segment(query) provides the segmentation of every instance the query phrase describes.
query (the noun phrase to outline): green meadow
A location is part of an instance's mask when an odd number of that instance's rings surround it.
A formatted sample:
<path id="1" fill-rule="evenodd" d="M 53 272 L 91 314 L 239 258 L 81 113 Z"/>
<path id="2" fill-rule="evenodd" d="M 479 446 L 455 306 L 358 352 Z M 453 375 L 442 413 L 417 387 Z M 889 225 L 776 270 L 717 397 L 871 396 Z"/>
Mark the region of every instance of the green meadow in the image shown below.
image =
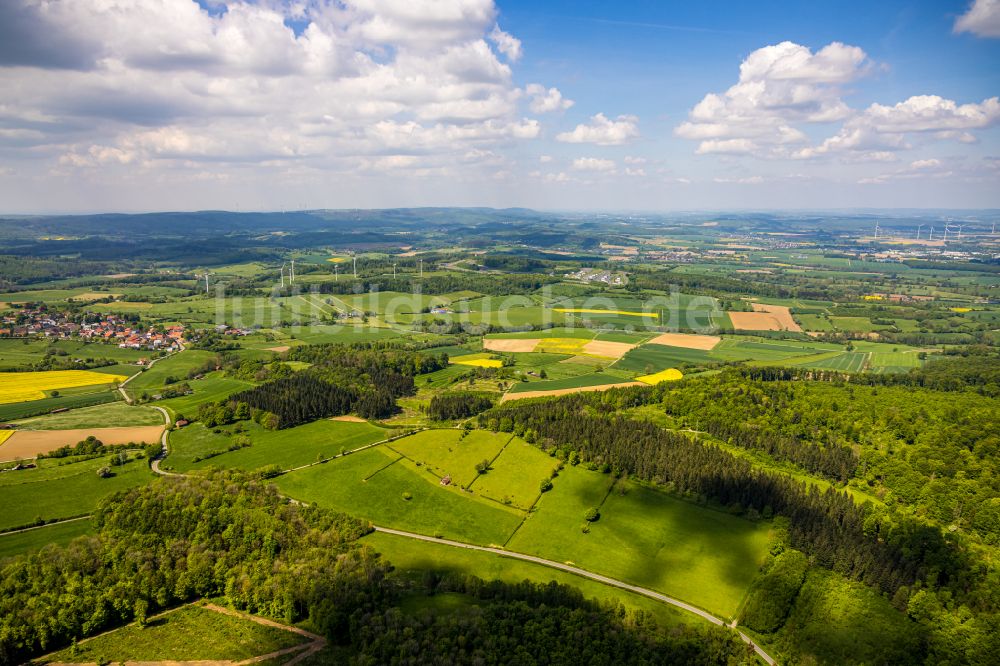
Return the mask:
<path id="1" fill-rule="evenodd" d="M 0 529 L 9 529 L 25 525 L 37 519 L 49 520 L 79 516 L 91 512 L 101 498 L 123 489 L 149 482 L 154 476 L 144 459 L 133 460 L 122 466 L 112 467 L 113 476 L 101 479 L 97 474 L 98 469 L 109 465 L 107 456 L 77 461 L 73 459 L 46 459 L 38 461 L 38 468 L 0 474 L 0 492 L 4 499 L 0 512 Z"/>
<path id="2" fill-rule="evenodd" d="M 233 426 L 210 429 L 199 423 L 193 423 L 170 433 L 169 440 L 171 452 L 165 463 L 169 469 L 183 472 L 214 467 L 254 470 L 269 465 L 276 465 L 282 469 L 288 469 L 313 463 L 320 459 L 336 456 L 343 450 L 351 450 L 390 437 L 393 431 L 364 422 L 358 423 L 324 419 L 284 430 L 270 431 L 252 422 L 244 422 L 245 432 L 237 432 Z M 238 439 L 242 434 L 252 442 L 250 447 L 238 448 Z"/>
<path id="3" fill-rule="evenodd" d="M 752 522 L 709 508 L 678 499 L 653 488 L 630 482 L 614 482 L 609 476 L 575 467 L 566 467 L 553 481 L 553 489 L 543 495 L 536 508 L 507 545 L 512 549 L 559 561 L 569 561 L 578 566 L 674 596 L 724 617 L 733 617 L 768 548 L 771 536 L 769 524 Z M 583 517 L 589 508 L 599 508 L 600 518 L 590 524 Z"/>

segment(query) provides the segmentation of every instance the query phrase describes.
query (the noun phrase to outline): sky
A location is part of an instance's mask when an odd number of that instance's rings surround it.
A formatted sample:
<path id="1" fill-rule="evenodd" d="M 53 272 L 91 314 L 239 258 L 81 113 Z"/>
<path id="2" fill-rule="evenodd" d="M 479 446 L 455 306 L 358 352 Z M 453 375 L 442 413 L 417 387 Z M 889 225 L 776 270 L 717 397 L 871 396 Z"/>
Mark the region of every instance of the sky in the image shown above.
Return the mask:
<path id="1" fill-rule="evenodd" d="M 0 213 L 31 213 L 224 209 L 265 210 L 423 206 L 519 206 L 555 210 L 633 211 L 862 208 L 999 208 L 1000 198 L 1000 0 L 745 2 L 455 0 L 1 0 L 0 5 Z"/>

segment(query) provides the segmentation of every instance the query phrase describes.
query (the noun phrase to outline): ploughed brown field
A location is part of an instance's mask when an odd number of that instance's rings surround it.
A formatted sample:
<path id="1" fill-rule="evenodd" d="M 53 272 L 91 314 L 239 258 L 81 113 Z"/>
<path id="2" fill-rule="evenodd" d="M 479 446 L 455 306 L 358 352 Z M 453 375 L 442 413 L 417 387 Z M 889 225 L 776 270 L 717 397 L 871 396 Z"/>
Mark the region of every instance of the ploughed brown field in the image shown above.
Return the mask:
<path id="1" fill-rule="evenodd" d="M 648 341 L 649 343 L 670 346 L 708 351 L 712 349 L 721 341 L 720 337 L 714 336 L 674 333 L 664 333 Z"/>
<path id="2" fill-rule="evenodd" d="M 754 312 L 731 312 L 727 313 L 735 329 L 740 330 L 775 331 L 787 330 L 801 333 L 802 329 L 793 318 L 788 307 L 753 303 Z"/>
<path id="3" fill-rule="evenodd" d="M 163 431 L 163 425 L 142 426 L 36 431 L 25 430 L 16 432 L 0 446 L 0 461 L 10 461 L 20 458 L 33 458 L 42 453 L 47 453 L 66 445 L 72 446 L 92 435 L 107 445 L 133 443 L 153 443 L 159 441 Z"/>
<path id="4" fill-rule="evenodd" d="M 521 353 L 532 352 L 540 341 L 539 339 L 486 339 L 482 341 L 484 350 L 503 352 L 516 352 Z"/>

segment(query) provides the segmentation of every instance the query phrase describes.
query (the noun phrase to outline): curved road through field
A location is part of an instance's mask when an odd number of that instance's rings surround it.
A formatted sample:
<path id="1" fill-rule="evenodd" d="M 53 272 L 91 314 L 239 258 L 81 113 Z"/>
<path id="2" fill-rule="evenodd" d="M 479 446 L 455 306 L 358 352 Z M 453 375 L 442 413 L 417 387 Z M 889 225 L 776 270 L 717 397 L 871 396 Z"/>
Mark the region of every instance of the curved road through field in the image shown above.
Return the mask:
<path id="1" fill-rule="evenodd" d="M 726 626 L 735 629 L 742 640 L 751 646 L 759 657 L 770 666 L 774 666 L 777 662 L 748 636 L 737 629 L 735 621 L 730 624 L 706 611 L 677 599 L 652 590 L 634 585 L 577 567 L 528 554 L 492 547 L 475 545 L 396 529 L 372 525 L 375 531 L 446 546 L 491 553 L 500 556 L 530 562 L 569 573 L 641 595 L 674 606 L 719 626 Z M 161 442 L 162 446 L 161 453 L 151 462 L 151 469 L 157 474 L 165 476 L 184 477 L 184 474 L 169 472 L 160 469 L 160 463 L 168 454 L 168 435 L 171 422 L 169 415 L 165 409 L 153 406 L 163 414 L 166 423 Z M 396 438 L 386 440 L 363 446 L 360 450 L 384 443 Z M 351 451 L 332 457 L 337 458 L 355 452 Z M 300 469 L 322 463 L 317 462 L 295 469 Z M 288 497 L 293 503 L 298 501 Z"/>
<path id="2" fill-rule="evenodd" d="M 376 531 L 417 540 L 454 547 L 490 553 L 504 557 L 530 562 L 556 569 L 645 596 L 669 604 L 696 615 L 714 624 L 721 626 L 728 626 L 735 629 L 735 624 L 728 624 L 723 620 L 703 610 L 679 600 L 649 589 L 640 587 L 577 567 L 527 554 L 492 547 L 480 546 L 383 527 L 373 526 Z M 777 663 L 758 645 L 744 633 L 736 630 L 742 640 L 753 647 L 754 651 L 771 666 Z"/>

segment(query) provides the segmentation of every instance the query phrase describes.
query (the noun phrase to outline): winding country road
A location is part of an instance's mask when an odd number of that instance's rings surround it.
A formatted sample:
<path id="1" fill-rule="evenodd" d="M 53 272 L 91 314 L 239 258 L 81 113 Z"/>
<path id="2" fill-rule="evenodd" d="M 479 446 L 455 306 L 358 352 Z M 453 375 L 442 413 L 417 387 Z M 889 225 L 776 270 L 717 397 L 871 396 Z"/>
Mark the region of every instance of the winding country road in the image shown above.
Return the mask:
<path id="1" fill-rule="evenodd" d="M 728 624 L 723 620 L 703 610 L 679 600 L 649 589 L 640 587 L 577 567 L 527 554 L 492 547 L 480 546 L 373 525 L 374 529 L 379 532 L 422 541 L 454 547 L 490 553 L 504 557 L 525 561 L 553 568 L 608 585 L 639 594 L 676 607 L 696 615 L 716 625 L 735 628 L 735 624 Z M 754 651 L 771 666 L 777 663 L 765 651 L 744 633 L 736 630 L 742 640 L 753 647 Z"/>
<path id="2" fill-rule="evenodd" d="M 150 463 L 151 469 L 155 474 L 166 476 L 183 476 L 183 475 L 165 471 L 160 469 L 160 462 L 165 458 L 169 451 L 168 446 L 168 439 L 169 429 L 172 424 L 171 418 L 168 412 L 163 408 L 156 406 L 152 407 L 157 410 L 163 415 L 165 422 L 164 429 L 161 436 L 161 451 Z"/>
<path id="3" fill-rule="evenodd" d="M 777 662 L 748 636 L 736 628 L 736 622 L 728 623 L 710 613 L 685 602 L 652 590 L 634 585 L 577 567 L 528 554 L 492 547 L 476 545 L 379 526 L 372 524 L 375 531 L 446 546 L 491 553 L 500 556 L 530 562 L 569 573 L 641 595 L 674 606 L 719 626 L 725 626 L 736 630 L 741 639 L 752 647 L 758 656 L 770 666 L 774 666 Z M 160 470 L 160 463 L 168 453 L 168 436 L 171 420 L 165 409 L 153 406 L 163 414 L 166 423 L 161 442 L 163 451 L 151 462 L 151 469 L 158 475 L 180 477 L 186 475 Z M 295 469 L 303 469 L 396 439 L 406 435 L 402 435 L 369 444 L 352 451 L 339 454 L 321 462 L 311 463 Z M 287 473 L 294 470 L 283 471 Z M 292 498 L 287 499 L 298 502 Z"/>

